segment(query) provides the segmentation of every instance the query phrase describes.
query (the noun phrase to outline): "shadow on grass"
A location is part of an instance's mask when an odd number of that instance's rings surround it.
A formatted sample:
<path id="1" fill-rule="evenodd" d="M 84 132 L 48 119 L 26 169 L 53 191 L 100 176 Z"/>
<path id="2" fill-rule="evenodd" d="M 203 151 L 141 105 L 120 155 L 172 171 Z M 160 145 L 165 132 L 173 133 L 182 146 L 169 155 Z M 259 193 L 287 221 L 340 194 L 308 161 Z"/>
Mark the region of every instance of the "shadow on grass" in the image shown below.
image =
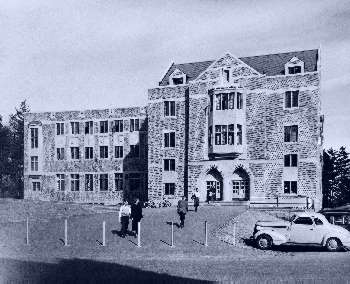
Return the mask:
<path id="1" fill-rule="evenodd" d="M 161 240 L 159 241 L 165 244 L 170 247 L 171 247 L 171 243 L 169 243 L 163 240 Z"/>
<path id="2" fill-rule="evenodd" d="M 205 246 L 205 243 L 198 241 L 193 239 L 192 241 L 200 245 Z"/>
<path id="3" fill-rule="evenodd" d="M 176 222 L 173 222 L 167 221 L 166 224 L 171 226 L 172 224 L 178 228 L 180 228 L 180 224 Z"/>
<path id="4" fill-rule="evenodd" d="M 111 230 L 111 233 L 114 235 L 118 235 L 119 237 L 123 237 L 123 236 L 120 230 Z M 127 231 L 126 235 L 130 236 L 134 236 L 134 233 L 130 231 Z"/>
<path id="5" fill-rule="evenodd" d="M 57 263 L 49 263 L 24 261 L 9 259 L 1 259 L 1 262 L 4 266 L 5 270 L 11 272 L 10 275 L 8 272 L 5 280 L 10 283 L 24 282 L 27 283 L 211 283 L 207 281 L 191 279 L 183 277 L 173 276 L 167 274 L 141 270 L 137 268 L 129 266 L 112 263 L 101 262 L 92 260 L 75 259 L 65 260 L 61 260 Z"/>

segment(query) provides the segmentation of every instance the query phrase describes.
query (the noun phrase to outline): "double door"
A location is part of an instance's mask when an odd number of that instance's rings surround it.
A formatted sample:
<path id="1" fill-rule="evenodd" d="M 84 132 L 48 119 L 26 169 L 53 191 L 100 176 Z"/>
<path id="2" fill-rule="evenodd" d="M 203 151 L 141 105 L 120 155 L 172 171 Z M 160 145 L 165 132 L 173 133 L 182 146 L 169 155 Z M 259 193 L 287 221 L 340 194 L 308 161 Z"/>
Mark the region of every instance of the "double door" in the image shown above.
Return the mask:
<path id="1" fill-rule="evenodd" d="M 222 182 L 218 181 L 207 181 L 207 195 L 208 197 L 211 196 L 211 200 L 214 201 L 221 201 L 222 199 Z"/>
<path id="2" fill-rule="evenodd" d="M 249 181 L 245 179 L 241 179 L 243 180 L 232 180 L 232 199 L 246 199 L 249 188 Z"/>

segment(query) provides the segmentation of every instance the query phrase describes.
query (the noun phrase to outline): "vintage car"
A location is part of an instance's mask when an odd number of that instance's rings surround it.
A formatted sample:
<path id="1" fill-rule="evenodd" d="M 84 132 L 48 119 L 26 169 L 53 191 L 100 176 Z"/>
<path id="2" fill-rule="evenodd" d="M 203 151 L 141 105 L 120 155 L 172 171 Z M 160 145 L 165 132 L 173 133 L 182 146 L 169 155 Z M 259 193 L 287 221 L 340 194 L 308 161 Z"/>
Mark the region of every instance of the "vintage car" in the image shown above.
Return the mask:
<path id="1" fill-rule="evenodd" d="M 326 208 L 321 210 L 320 213 L 321 213 L 326 217 L 328 221 L 332 224 L 338 225 L 343 227 L 350 231 L 350 204 L 346 205 L 334 208 Z"/>
<path id="2" fill-rule="evenodd" d="M 350 248 L 350 232 L 343 228 L 329 223 L 325 216 L 319 213 L 303 212 L 299 212 L 292 216 L 291 221 L 280 221 L 276 222 L 272 221 L 258 221 L 255 226 L 253 234 L 253 237 L 258 247 L 264 250 L 270 249 L 273 245 L 292 244 L 315 245 L 319 245 L 327 248 L 328 251 L 337 251 L 341 248 Z"/>

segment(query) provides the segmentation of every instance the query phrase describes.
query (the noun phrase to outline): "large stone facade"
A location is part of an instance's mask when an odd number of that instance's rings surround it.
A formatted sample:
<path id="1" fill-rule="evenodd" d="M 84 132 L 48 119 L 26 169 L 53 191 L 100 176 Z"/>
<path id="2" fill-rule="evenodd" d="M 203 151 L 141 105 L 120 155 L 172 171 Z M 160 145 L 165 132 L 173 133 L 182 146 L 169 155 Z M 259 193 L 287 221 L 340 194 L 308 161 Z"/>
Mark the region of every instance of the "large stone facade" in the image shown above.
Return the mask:
<path id="1" fill-rule="evenodd" d="M 205 201 L 210 197 L 218 202 L 244 203 L 253 206 L 280 206 L 307 207 L 313 205 L 317 209 L 321 207 L 322 193 L 321 187 L 322 141 L 323 117 L 321 113 L 320 90 L 320 64 L 318 50 L 295 52 L 240 58 L 227 54 L 217 60 L 182 64 L 172 64 L 156 88 L 148 90 L 148 107 L 136 108 L 53 113 L 27 114 L 25 118 L 25 196 L 51 199 L 67 199 L 84 202 L 96 198 L 105 202 L 116 202 L 124 196 L 138 195 L 144 199 L 157 200 L 166 199 L 174 203 L 183 195 L 190 197 L 197 189 L 201 201 Z M 71 147 L 79 147 L 82 151 L 88 144 L 94 148 L 94 159 L 90 161 L 83 158 L 72 160 L 67 157 L 63 160 L 57 160 L 56 148 L 63 147 L 68 155 Z M 99 133 L 100 120 L 107 120 L 110 127 L 113 120 L 124 120 L 124 128 L 122 133 L 109 130 L 104 134 Z M 91 173 L 94 177 L 94 192 L 85 191 L 85 175 Z M 73 175 L 79 173 L 81 179 L 79 191 L 70 191 Z M 38 148 L 31 148 L 31 128 L 38 128 Z M 123 173 L 123 190 L 116 190 L 114 179 L 116 173 Z M 140 144 L 139 158 L 129 157 L 130 144 Z M 108 173 L 108 191 L 101 191 L 100 173 Z M 134 173 L 140 173 L 140 186 L 133 192 L 134 181 L 130 185 L 129 178 Z M 108 159 L 100 159 L 98 151 L 101 144 L 108 146 Z M 113 150 L 118 144 L 124 147 L 124 158 L 115 158 Z M 130 120 L 140 119 L 140 130 L 130 132 Z M 58 174 L 64 174 L 67 190 L 59 190 Z M 83 134 L 86 121 L 93 121 L 93 134 Z M 70 134 L 71 122 L 79 122 L 80 134 Z M 38 156 L 38 171 L 31 171 L 32 156 Z M 55 133 L 58 122 L 64 122 L 65 135 Z M 40 191 L 32 191 L 35 182 L 40 182 Z"/>

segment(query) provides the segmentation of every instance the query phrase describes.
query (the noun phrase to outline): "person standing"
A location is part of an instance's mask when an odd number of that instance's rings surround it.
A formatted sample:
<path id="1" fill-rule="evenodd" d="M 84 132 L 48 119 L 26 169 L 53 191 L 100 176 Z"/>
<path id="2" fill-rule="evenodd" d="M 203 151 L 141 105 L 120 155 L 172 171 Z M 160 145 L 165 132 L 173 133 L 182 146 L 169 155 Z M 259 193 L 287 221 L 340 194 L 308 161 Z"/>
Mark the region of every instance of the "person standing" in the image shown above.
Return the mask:
<path id="1" fill-rule="evenodd" d="M 142 205 L 139 199 L 140 198 L 136 198 L 134 203 L 131 206 L 131 212 L 132 226 L 132 230 L 134 234 L 135 237 L 137 237 L 138 233 L 138 224 L 141 220 L 143 216 L 142 213 Z"/>
<path id="2" fill-rule="evenodd" d="M 198 189 L 197 187 L 191 198 L 193 200 L 194 204 L 195 211 L 196 213 L 199 205 L 199 194 Z"/>
<path id="3" fill-rule="evenodd" d="M 121 237 L 125 238 L 126 235 L 128 230 L 129 223 L 129 219 L 131 214 L 131 210 L 130 206 L 126 200 L 125 200 L 120 208 L 119 213 L 119 221 L 121 224 Z"/>
<path id="4" fill-rule="evenodd" d="M 179 213 L 180 221 L 180 228 L 183 228 L 184 226 L 185 217 L 188 210 L 188 203 L 184 195 L 181 200 L 178 201 L 177 210 L 178 215 Z"/>

